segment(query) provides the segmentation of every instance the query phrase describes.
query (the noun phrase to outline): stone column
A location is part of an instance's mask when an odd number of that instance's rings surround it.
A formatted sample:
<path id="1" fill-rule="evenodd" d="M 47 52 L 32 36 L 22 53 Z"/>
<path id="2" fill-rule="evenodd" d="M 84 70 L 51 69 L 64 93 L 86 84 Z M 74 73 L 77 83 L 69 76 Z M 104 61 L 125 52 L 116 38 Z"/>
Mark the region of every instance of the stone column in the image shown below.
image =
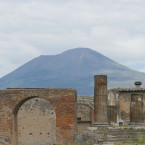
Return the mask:
<path id="1" fill-rule="evenodd" d="M 107 75 L 98 75 L 94 76 L 94 118 L 95 124 L 101 124 L 99 125 L 103 124 L 101 125 L 106 124 L 108 124 L 107 111 Z"/>

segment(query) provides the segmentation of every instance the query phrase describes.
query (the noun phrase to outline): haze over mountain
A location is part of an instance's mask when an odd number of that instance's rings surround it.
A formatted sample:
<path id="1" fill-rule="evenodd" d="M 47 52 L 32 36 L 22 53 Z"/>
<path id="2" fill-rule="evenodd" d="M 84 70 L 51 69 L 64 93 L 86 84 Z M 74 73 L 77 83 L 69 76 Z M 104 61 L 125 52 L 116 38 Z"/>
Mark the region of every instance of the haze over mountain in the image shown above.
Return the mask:
<path id="1" fill-rule="evenodd" d="M 76 48 L 64 52 L 60 54 L 56 55 L 42 55 L 32 60 L 5 76 L 0 79 L 0 89 L 11 88 L 13 87 L 18 88 L 73 88 L 77 89 L 78 95 L 84 95 L 93 94 L 94 90 L 94 75 L 101 74 L 108 75 L 108 88 L 117 87 L 132 87 L 135 80 L 136 81 L 140 81 L 145 82 L 145 73 L 138 72 L 130 69 L 125 66 L 121 65 L 99 53 L 88 48 Z"/>

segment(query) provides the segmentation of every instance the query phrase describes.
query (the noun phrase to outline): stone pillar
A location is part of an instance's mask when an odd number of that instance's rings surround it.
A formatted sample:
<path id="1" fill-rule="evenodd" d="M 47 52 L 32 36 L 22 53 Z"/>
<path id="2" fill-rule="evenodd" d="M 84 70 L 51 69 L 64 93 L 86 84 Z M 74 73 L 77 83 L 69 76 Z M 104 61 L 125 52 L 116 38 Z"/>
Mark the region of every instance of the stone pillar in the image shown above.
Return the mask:
<path id="1" fill-rule="evenodd" d="M 94 122 L 95 126 L 97 124 L 103 125 L 104 124 L 108 124 L 107 111 L 107 75 L 98 75 L 94 76 L 94 118 L 95 124 Z"/>

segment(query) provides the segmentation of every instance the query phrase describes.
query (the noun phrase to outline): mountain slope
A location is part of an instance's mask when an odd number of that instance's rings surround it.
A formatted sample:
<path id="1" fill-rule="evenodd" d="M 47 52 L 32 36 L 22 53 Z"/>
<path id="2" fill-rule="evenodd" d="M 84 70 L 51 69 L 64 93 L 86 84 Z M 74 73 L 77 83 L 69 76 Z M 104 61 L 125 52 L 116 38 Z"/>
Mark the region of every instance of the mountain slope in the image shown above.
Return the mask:
<path id="1" fill-rule="evenodd" d="M 28 87 L 49 88 L 74 88 L 78 90 L 78 94 L 93 94 L 94 82 L 94 75 L 99 74 L 108 74 L 108 82 L 109 88 L 114 87 L 126 87 L 132 85 L 134 81 L 138 80 L 145 81 L 145 74 L 130 69 L 124 66 L 119 64 L 99 53 L 90 49 L 86 48 L 77 48 L 69 50 L 57 55 L 43 55 L 36 58 L 25 64 L 9 74 L 0 79 L 0 89 L 11 87 L 23 87 L 30 88 Z"/>

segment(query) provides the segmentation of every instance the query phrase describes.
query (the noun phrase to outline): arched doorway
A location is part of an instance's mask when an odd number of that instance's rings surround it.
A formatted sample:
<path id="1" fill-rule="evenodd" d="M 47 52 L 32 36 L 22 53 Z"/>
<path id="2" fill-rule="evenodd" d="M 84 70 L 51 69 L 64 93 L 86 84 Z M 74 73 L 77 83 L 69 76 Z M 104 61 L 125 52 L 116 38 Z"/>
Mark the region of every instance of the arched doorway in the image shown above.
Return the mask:
<path id="1" fill-rule="evenodd" d="M 28 100 L 25 100 L 22 104 L 21 102 L 18 108 L 17 106 L 17 112 L 15 109 L 14 116 L 14 126 L 16 139 L 15 144 L 18 145 L 44 145 L 55 144 L 56 140 L 56 117 L 55 112 L 50 102 L 45 99 L 41 98 L 32 98 Z"/>

